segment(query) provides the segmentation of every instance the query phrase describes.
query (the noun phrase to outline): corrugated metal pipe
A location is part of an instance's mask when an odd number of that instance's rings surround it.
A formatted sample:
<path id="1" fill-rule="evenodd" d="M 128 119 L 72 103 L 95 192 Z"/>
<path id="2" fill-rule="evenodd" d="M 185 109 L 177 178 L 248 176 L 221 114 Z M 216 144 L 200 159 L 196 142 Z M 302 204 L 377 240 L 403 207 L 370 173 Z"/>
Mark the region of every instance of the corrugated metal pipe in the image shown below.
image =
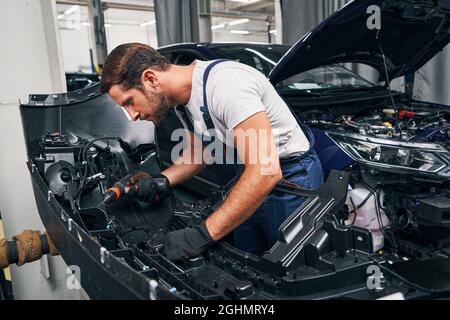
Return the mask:
<path id="1" fill-rule="evenodd" d="M 20 266 L 24 264 L 38 260 L 45 254 L 49 254 L 54 256 L 59 254 L 52 240 L 46 232 L 42 235 L 40 231 L 25 230 L 19 234 L 14 236 L 12 241 L 8 241 L 5 239 L 0 240 L 0 268 L 6 268 L 11 264 L 16 264 Z"/>

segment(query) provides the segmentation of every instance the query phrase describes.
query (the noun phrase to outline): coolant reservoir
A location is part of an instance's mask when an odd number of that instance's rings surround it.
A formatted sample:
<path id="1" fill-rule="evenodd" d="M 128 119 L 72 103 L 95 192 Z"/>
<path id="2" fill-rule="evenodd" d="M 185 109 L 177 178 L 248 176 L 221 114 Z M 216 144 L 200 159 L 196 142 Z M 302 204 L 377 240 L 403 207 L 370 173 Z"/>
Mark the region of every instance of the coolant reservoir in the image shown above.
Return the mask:
<path id="1" fill-rule="evenodd" d="M 355 185 L 355 188 L 348 190 L 346 204 L 350 211 L 349 218 L 346 224 L 349 225 L 354 221 L 353 225 L 369 230 L 371 232 L 373 240 L 374 252 L 384 248 L 384 238 L 380 224 L 377 219 L 376 200 L 376 193 L 372 194 L 362 206 L 361 205 L 365 200 L 370 195 L 371 191 L 360 185 Z M 390 225 L 390 221 L 383 210 L 379 207 L 382 225 L 385 228 Z M 380 197 L 381 204 L 384 197 L 384 191 L 376 191 L 381 192 Z"/>

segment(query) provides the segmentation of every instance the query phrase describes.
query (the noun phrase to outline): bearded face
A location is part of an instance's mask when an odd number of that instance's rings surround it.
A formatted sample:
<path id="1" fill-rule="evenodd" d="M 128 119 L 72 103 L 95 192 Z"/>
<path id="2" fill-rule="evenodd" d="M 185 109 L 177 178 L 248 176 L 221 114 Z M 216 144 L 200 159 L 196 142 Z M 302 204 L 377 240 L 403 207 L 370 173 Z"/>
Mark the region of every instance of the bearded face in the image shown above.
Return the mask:
<path id="1" fill-rule="evenodd" d="M 152 120 L 155 126 L 159 127 L 165 119 L 171 107 L 168 102 L 167 96 L 162 92 L 156 91 L 158 92 L 153 92 L 145 88 L 145 95 L 147 100 L 148 106 L 154 111 L 151 113 L 145 114 L 145 120 Z"/>

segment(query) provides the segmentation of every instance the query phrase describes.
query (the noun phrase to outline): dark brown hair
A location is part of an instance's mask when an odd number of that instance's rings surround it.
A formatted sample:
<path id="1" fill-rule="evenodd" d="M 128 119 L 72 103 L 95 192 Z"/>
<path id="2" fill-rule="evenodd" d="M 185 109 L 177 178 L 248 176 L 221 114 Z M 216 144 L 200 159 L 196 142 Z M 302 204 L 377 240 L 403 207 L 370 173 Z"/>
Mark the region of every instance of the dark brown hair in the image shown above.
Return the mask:
<path id="1" fill-rule="evenodd" d="M 100 89 L 103 93 L 108 92 L 113 85 L 120 85 L 125 90 L 136 88 L 142 90 L 141 76 L 144 71 L 149 68 L 160 71 L 164 71 L 167 70 L 170 64 L 168 60 L 153 48 L 147 45 L 139 43 L 126 43 L 118 46 L 109 54 L 103 67 L 101 76 Z"/>

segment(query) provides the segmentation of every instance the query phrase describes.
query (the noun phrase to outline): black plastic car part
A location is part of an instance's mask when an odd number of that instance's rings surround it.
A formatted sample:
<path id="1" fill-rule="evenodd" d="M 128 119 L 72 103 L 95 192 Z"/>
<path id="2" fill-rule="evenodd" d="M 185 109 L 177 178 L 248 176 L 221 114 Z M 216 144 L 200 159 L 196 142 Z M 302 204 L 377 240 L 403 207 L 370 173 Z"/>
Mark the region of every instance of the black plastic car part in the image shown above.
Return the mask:
<path id="1" fill-rule="evenodd" d="M 174 263 L 159 252 L 164 233 L 200 222 L 221 204 L 230 186 L 209 184 L 211 191 L 206 199 L 189 193 L 191 202 L 187 202 L 186 189 L 177 189 L 157 207 L 124 198 L 110 206 L 100 205 L 105 190 L 119 177 L 138 169 L 156 173 L 162 168 L 157 148 L 150 147 L 153 131 L 148 123 L 128 121 L 121 109 L 108 96 L 94 94 L 79 102 L 67 103 L 67 97 L 53 95 L 36 102 L 21 106 L 21 111 L 29 159 L 28 163 L 40 216 L 66 263 L 80 267 L 80 283 L 92 299 L 305 299 L 347 298 L 373 299 L 395 292 L 402 292 L 409 298 L 441 294 L 441 290 L 414 287 L 414 283 L 408 284 L 396 276 L 389 266 L 402 262 L 402 257 L 390 253 L 372 254 L 372 239 L 368 230 L 344 225 L 345 212 L 343 208 L 349 180 L 348 173 L 332 172 L 324 185 L 316 191 L 304 191 L 281 185 L 278 190 L 309 198 L 280 228 L 279 240 L 272 249 L 260 257 L 238 250 L 229 242 L 221 241 L 203 255 L 189 260 L 185 263 Z M 395 275 L 385 274 L 379 286 L 368 288 L 369 266 L 387 268 Z"/>

